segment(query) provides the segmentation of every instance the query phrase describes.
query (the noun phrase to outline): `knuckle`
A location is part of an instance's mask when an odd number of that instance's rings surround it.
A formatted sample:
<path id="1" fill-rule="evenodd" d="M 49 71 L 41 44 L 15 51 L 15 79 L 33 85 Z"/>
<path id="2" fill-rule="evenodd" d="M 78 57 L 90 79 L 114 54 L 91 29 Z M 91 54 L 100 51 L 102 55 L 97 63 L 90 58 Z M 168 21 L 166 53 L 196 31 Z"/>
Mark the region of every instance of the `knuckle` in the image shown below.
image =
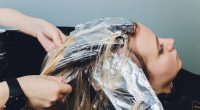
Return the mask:
<path id="1" fill-rule="evenodd" d="M 54 91 L 55 93 L 59 93 L 61 89 L 60 88 L 59 86 L 55 86 Z"/>
<path id="2" fill-rule="evenodd" d="M 52 102 L 49 102 L 45 103 L 44 107 L 48 108 L 52 106 Z"/>
<path id="3" fill-rule="evenodd" d="M 57 101 L 59 97 L 58 96 L 57 94 L 55 95 L 51 98 L 51 102 L 53 102 Z"/>

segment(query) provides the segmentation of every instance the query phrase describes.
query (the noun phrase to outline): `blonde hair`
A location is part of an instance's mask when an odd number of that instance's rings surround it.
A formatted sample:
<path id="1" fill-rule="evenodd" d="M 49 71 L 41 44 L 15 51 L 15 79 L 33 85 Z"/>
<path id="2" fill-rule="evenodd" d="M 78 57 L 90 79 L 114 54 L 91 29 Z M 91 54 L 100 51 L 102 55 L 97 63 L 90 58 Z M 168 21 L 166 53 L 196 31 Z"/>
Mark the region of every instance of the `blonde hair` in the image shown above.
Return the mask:
<path id="1" fill-rule="evenodd" d="M 112 36 L 104 36 L 103 39 L 97 40 L 98 41 L 91 44 L 92 43 L 89 43 L 87 48 L 83 48 L 88 50 L 93 49 L 97 49 L 98 50 L 96 54 L 92 55 L 85 59 L 83 56 L 81 60 L 75 60 L 67 63 L 63 65 L 59 69 L 55 69 L 56 67 L 62 59 L 65 59 L 64 55 L 66 50 L 67 49 L 76 42 L 76 38 L 73 36 L 68 36 L 64 43 L 62 47 L 56 49 L 47 55 L 43 65 L 42 74 L 45 75 L 52 75 L 69 77 L 70 75 L 74 75 L 74 79 L 70 82 L 71 83 L 73 88 L 73 92 L 70 96 L 65 98 L 62 102 L 67 106 L 63 107 L 67 110 L 94 110 L 92 109 L 99 110 L 104 109 L 108 107 L 113 107 L 110 105 L 112 105 L 108 98 L 106 97 L 104 92 L 99 88 L 95 88 L 95 92 L 99 93 L 94 96 L 90 96 L 93 95 L 90 91 L 94 91 L 92 87 L 94 87 L 93 86 L 90 81 L 90 80 L 94 80 L 90 77 L 92 73 L 92 72 L 96 71 L 99 65 L 102 65 L 106 59 L 116 53 L 117 54 L 122 54 L 126 56 L 129 56 L 129 37 L 133 37 L 135 33 L 135 29 L 134 31 L 133 29 L 133 33 L 127 33 L 122 35 L 124 36 L 119 36 L 115 34 L 112 34 Z M 132 24 L 132 25 L 134 30 L 137 25 L 136 23 Z M 91 30 L 87 30 L 87 32 L 89 31 Z M 138 104 L 135 105 L 139 106 Z M 85 33 L 80 33 L 83 34 Z"/>
<path id="2" fill-rule="evenodd" d="M 63 46 L 55 50 L 47 55 L 46 63 L 44 65 L 42 72 L 43 75 L 52 75 L 61 76 L 72 73 L 77 74 L 77 75 L 74 81 L 77 83 L 74 89 L 76 89 L 72 92 L 75 92 L 71 98 L 73 99 L 68 99 L 66 98 L 64 103 L 65 103 L 66 106 L 65 109 L 70 110 L 93 110 L 94 102 L 91 102 L 91 92 L 91 85 L 87 78 L 90 78 L 90 76 L 95 67 L 100 63 L 103 63 L 104 59 L 106 58 L 114 52 L 114 51 L 117 52 L 120 46 L 114 48 L 112 44 L 115 40 L 115 38 L 113 37 L 109 39 L 110 41 L 111 42 L 107 44 L 109 45 L 101 45 L 103 46 L 98 48 L 102 48 L 100 53 L 93 58 L 90 59 L 84 62 L 75 62 L 71 64 L 65 65 L 65 68 L 64 68 L 57 73 L 54 73 L 54 69 L 61 59 L 63 59 L 64 48 L 65 48 L 69 45 L 74 42 L 73 38 L 69 36 L 66 41 L 65 41 Z M 98 110 L 104 106 L 106 106 L 104 102 L 109 99 L 107 99 L 104 94 L 101 90 L 98 90 L 99 94 L 98 98 L 99 98 L 101 102 L 97 105 Z"/>

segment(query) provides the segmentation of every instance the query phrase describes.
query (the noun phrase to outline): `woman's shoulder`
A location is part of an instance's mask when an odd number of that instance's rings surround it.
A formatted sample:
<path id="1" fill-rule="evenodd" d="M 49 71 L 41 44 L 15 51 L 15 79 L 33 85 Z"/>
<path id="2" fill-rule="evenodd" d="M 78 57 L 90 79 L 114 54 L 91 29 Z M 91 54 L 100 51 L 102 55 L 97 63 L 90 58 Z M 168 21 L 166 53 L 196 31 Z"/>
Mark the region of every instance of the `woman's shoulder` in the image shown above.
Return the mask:
<path id="1" fill-rule="evenodd" d="M 181 85 L 186 84 L 190 84 L 199 85 L 200 83 L 200 75 L 196 74 L 193 73 L 185 69 L 181 69 L 178 73 L 176 77 L 173 82 L 176 83 L 180 83 Z"/>
<path id="2" fill-rule="evenodd" d="M 184 69 L 181 69 L 176 77 L 173 82 L 174 87 L 173 88 L 173 92 L 168 94 L 159 94 L 158 97 L 162 103 L 165 110 L 190 110 L 193 108 L 196 110 L 196 108 L 198 108 L 197 110 L 200 108 L 200 85 L 199 87 L 200 81 L 200 75 L 195 74 L 188 71 Z"/>
<path id="3" fill-rule="evenodd" d="M 181 69 L 173 82 L 173 83 L 175 87 L 175 89 L 182 91 L 183 91 L 189 95 L 196 97 L 199 97 L 200 100 L 200 85 L 199 87 L 200 81 L 200 75 L 196 74 L 193 73 L 188 71 L 189 70 Z"/>

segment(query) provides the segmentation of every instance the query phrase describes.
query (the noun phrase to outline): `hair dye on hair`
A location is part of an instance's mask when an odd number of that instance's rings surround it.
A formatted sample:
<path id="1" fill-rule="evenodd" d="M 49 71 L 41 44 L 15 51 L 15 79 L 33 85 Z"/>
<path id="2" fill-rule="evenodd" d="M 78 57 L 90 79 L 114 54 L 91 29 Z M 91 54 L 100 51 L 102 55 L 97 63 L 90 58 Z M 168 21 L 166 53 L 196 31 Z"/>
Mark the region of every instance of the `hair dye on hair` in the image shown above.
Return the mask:
<path id="1" fill-rule="evenodd" d="M 70 33 L 63 46 L 55 50 L 48 54 L 45 60 L 43 67 L 42 74 L 51 75 L 62 76 L 65 83 L 70 83 L 73 89 L 73 93 L 69 96 L 62 100 L 65 106 L 66 104 L 65 110 L 103 110 L 107 109 L 126 110 L 164 110 L 161 104 L 149 83 L 142 68 L 132 59 L 129 56 L 129 37 L 134 37 L 136 28 L 137 28 L 136 23 L 133 23 L 126 19 L 122 18 L 105 18 L 103 19 L 99 19 L 78 25 L 76 27 L 74 31 Z"/>

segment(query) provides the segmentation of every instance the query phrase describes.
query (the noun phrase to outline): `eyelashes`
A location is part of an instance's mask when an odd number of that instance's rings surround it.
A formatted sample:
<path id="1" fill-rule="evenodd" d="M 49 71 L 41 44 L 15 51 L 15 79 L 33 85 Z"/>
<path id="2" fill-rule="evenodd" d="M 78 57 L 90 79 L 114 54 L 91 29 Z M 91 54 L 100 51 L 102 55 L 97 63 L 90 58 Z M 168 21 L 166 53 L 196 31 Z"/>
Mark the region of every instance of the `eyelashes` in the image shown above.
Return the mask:
<path id="1" fill-rule="evenodd" d="M 159 54 L 163 54 L 164 52 L 164 44 L 160 44 L 159 53 Z"/>

